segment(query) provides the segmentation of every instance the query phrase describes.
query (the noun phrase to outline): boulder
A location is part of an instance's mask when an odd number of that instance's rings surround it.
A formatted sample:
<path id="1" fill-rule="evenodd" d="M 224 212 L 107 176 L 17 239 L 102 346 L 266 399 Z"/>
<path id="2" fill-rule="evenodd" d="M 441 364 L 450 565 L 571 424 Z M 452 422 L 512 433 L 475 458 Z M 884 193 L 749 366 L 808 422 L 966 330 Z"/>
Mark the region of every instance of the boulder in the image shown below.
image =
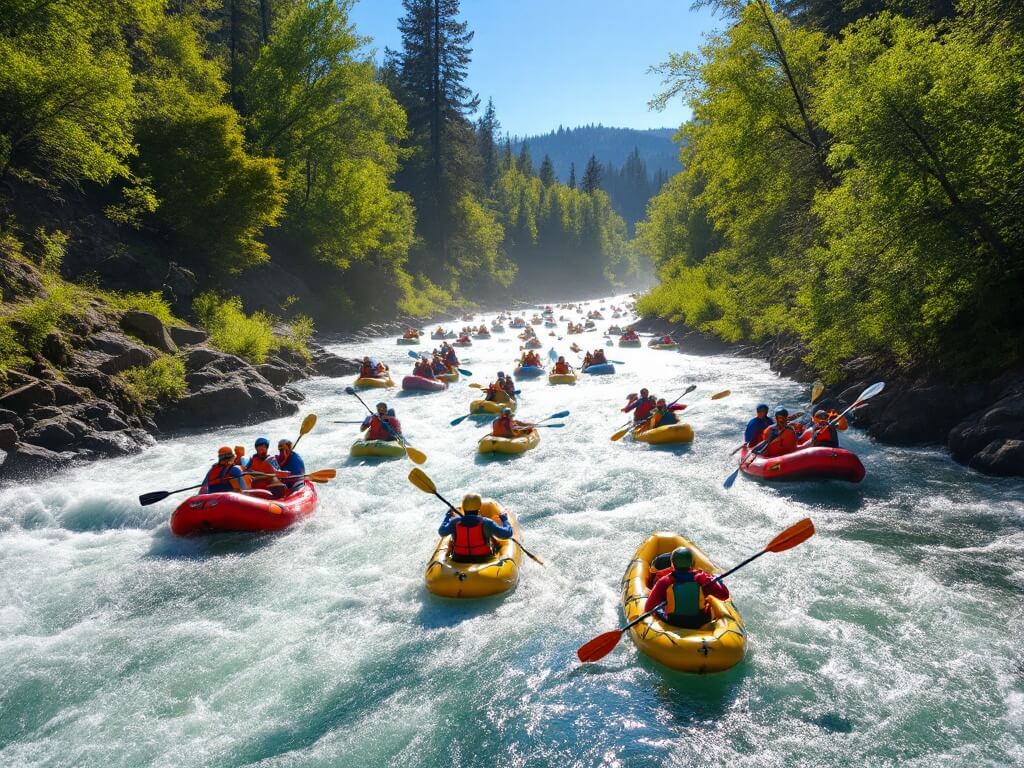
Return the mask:
<path id="1" fill-rule="evenodd" d="M 57 381 L 51 385 L 54 392 L 55 402 L 58 406 L 70 405 L 80 403 L 90 396 L 90 393 L 81 391 L 74 387 L 63 382 Z"/>
<path id="2" fill-rule="evenodd" d="M 17 413 L 26 413 L 33 408 L 46 405 L 53 405 L 55 401 L 54 388 L 48 383 L 35 380 L 17 388 L 4 393 L 0 397 L 0 409 L 8 410 Z"/>
<path id="3" fill-rule="evenodd" d="M 161 320 L 151 313 L 137 310 L 130 310 L 125 312 L 120 321 L 121 328 L 150 346 L 167 353 L 177 353 L 177 346 Z"/>
<path id="4" fill-rule="evenodd" d="M 185 370 L 188 372 L 198 371 L 209 363 L 221 358 L 225 354 L 208 347 L 196 347 L 185 352 L 184 357 Z"/>
<path id="5" fill-rule="evenodd" d="M 972 458 L 969 463 L 970 467 L 986 474 L 1000 476 L 1024 476 L 1024 440 L 1016 439 L 994 440 Z"/>
<path id="6" fill-rule="evenodd" d="M 88 348 L 112 356 L 119 355 L 139 345 L 130 340 L 123 334 L 107 330 L 103 330 L 90 335 L 88 339 Z"/>
<path id="7" fill-rule="evenodd" d="M 60 451 L 68 448 L 74 444 L 78 436 L 67 419 L 54 418 L 38 422 L 25 431 L 23 442 L 48 449 L 52 451 Z M 81 434 L 85 434 L 83 429 Z"/>
<path id="8" fill-rule="evenodd" d="M 101 431 L 88 433 L 80 441 L 81 448 L 96 455 L 109 457 L 126 455 L 137 452 L 142 446 L 136 437 L 131 434 L 123 432 L 116 432 Z"/>
<path id="9" fill-rule="evenodd" d="M 52 330 L 45 338 L 42 345 L 41 352 L 43 357 L 55 366 L 62 367 L 68 364 L 71 358 L 71 348 L 61 333 Z"/>
<path id="10" fill-rule="evenodd" d="M 360 365 L 359 361 L 338 356 L 323 350 L 319 350 L 314 353 L 313 369 L 317 375 L 336 378 L 350 375 L 358 372 Z"/>
<path id="11" fill-rule="evenodd" d="M 19 436 L 17 430 L 9 424 L 0 425 L 0 450 L 9 451 L 19 442 Z"/>
<path id="12" fill-rule="evenodd" d="M 902 389 L 893 388 L 882 392 L 863 408 L 858 410 L 858 423 L 868 425 L 869 434 L 884 442 L 897 445 L 907 445 L 944 442 L 950 430 L 965 413 L 965 405 L 962 397 L 947 385 L 938 384 L 924 387 L 910 385 Z M 851 397 L 855 399 L 860 390 L 853 394 L 843 393 L 842 398 Z"/>
<path id="13" fill-rule="evenodd" d="M 98 367 L 101 372 L 112 375 L 123 372 L 131 368 L 148 366 L 159 357 L 158 353 L 146 347 L 139 346 L 131 349 L 124 353 L 110 358 L 102 363 Z"/>
<path id="14" fill-rule="evenodd" d="M 1020 451 L 1019 443 L 1024 440 L 1024 394 L 1016 393 L 1003 398 L 988 408 L 975 412 L 956 425 L 949 433 L 947 444 L 951 454 L 956 461 L 989 474 L 1009 475 L 1024 474 L 1024 466 L 1017 463 Z"/>
<path id="15" fill-rule="evenodd" d="M 39 475 L 59 469 L 70 463 L 74 456 L 72 452 L 55 452 L 42 447 L 25 443 L 18 443 L 8 451 L 0 473 L 4 480 L 25 478 Z"/>
<path id="16" fill-rule="evenodd" d="M 206 331 L 192 327 L 178 326 L 169 326 L 168 332 L 175 343 L 180 346 L 190 346 L 204 343 L 208 338 L 208 334 Z"/>
<path id="17" fill-rule="evenodd" d="M 164 279 L 163 289 L 165 294 L 169 294 L 170 301 L 177 312 L 183 314 L 190 308 L 192 298 L 198 289 L 198 280 L 193 272 L 171 261 Z"/>
<path id="18" fill-rule="evenodd" d="M 282 387 L 291 380 L 291 373 L 288 369 L 269 364 L 256 365 L 256 370 L 273 385 L 276 387 Z"/>
<path id="19" fill-rule="evenodd" d="M 59 418 L 64 415 L 61 409 L 55 406 L 42 406 L 31 410 L 27 416 L 27 420 L 31 422 L 37 422 L 50 419 Z"/>

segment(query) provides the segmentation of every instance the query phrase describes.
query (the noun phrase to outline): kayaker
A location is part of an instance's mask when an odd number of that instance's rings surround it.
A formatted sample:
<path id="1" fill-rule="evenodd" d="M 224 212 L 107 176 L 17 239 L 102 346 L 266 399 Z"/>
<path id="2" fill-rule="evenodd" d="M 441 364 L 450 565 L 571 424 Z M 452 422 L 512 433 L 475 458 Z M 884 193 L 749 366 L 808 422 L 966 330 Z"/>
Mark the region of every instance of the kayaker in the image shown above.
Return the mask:
<path id="1" fill-rule="evenodd" d="M 432 380 L 436 380 L 431 363 L 424 357 L 419 360 L 415 365 L 413 371 L 414 375 Z"/>
<path id="2" fill-rule="evenodd" d="M 516 400 L 515 383 L 511 375 L 506 375 L 502 381 L 502 388 L 506 398 L 505 402 L 510 402 Z M 500 372 L 499 377 L 500 379 Z"/>
<path id="3" fill-rule="evenodd" d="M 304 484 L 304 479 L 296 477 L 306 474 L 304 463 L 300 456 L 292 450 L 292 441 L 288 439 L 280 439 L 278 445 L 278 453 L 276 460 L 281 470 L 279 476 L 289 489 L 294 489 Z"/>
<path id="4" fill-rule="evenodd" d="M 280 468 L 274 456 L 269 454 L 269 440 L 265 437 L 258 437 L 254 445 L 255 453 L 244 462 L 244 466 L 247 471 L 265 473 L 272 477 L 254 477 L 250 480 L 252 489 L 267 489 L 273 492 L 285 490 L 285 485 L 277 478 Z"/>
<path id="5" fill-rule="evenodd" d="M 644 608 L 645 612 L 653 610 L 664 601 L 666 605 L 657 611 L 658 617 L 669 624 L 683 628 L 694 629 L 706 624 L 710 619 L 706 606 L 706 597 L 711 596 L 721 600 L 728 600 L 730 596 L 729 590 L 723 583 L 715 581 L 712 575 L 693 566 L 693 552 L 687 547 L 679 547 L 672 551 L 670 558 L 671 570 L 658 578 L 647 598 Z M 660 555 L 652 565 L 659 565 Z"/>
<path id="6" fill-rule="evenodd" d="M 649 428 L 653 428 L 659 426 L 666 426 L 680 423 L 675 412 L 685 410 L 686 405 L 677 403 L 669 406 L 664 398 L 657 399 L 655 407 L 651 414 L 649 421 Z"/>
<path id="7" fill-rule="evenodd" d="M 585 355 L 582 362 L 582 367 L 585 371 L 590 365 L 594 364 L 594 359 L 592 353 L 588 351 Z"/>
<path id="8" fill-rule="evenodd" d="M 554 366 L 553 371 L 556 374 L 568 374 L 572 372 L 572 367 L 567 362 L 563 356 L 559 356 Z"/>
<path id="9" fill-rule="evenodd" d="M 435 355 L 431 364 L 433 373 L 437 376 L 446 374 L 449 372 L 449 368 L 446 362 L 442 359 L 440 355 Z"/>
<path id="10" fill-rule="evenodd" d="M 393 409 L 390 410 L 385 402 L 376 403 L 376 413 L 371 416 L 367 416 L 359 430 L 368 430 L 366 440 L 397 441 L 402 432 L 400 423 L 395 416 Z"/>
<path id="11" fill-rule="evenodd" d="M 241 468 L 235 462 L 235 454 L 230 446 L 222 446 L 217 453 L 217 461 L 207 473 L 199 494 L 249 490 L 249 480 L 244 476 Z"/>
<path id="12" fill-rule="evenodd" d="M 592 364 L 597 365 L 602 365 L 607 364 L 607 360 L 604 351 L 601 349 L 597 349 L 593 352 L 592 359 Z"/>
<path id="13" fill-rule="evenodd" d="M 446 343 L 442 345 L 442 357 L 447 365 L 451 368 L 457 368 L 460 362 L 454 348 Z"/>
<path id="14" fill-rule="evenodd" d="M 412 328 L 407 326 L 404 333 L 404 338 L 409 339 L 419 339 L 419 332 Z"/>
<path id="15" fill-rule="evenodd" d="M 648 389 L 644 388 L 640 390 L 640 396 L 630 400 L 622 410 L 627 413 L 631 411 L 634 411 L 634 422 L 642 422 L 647 420 L 656 406 L 657 401 L 654 397 L 650 395 Z"/>
<path id="16" fill-rule="evenodd" d="M 533 426 L 528 423 L 512 419 L 512 412 L 511 408 L 507 407 L 502 409 L 501 414 L 492 423 L 492 436 L 506 438 L 515 438 L 529 433 L 533 431 Z"/>
<path id="17" fill-rule="evenodd" d="M 762 435 L 762 442 L 766 444 L 758 453 L 767 458 L 781 456 L 795 451 L 804 429 L 803 425 L 796 423 L 789 423 L 788 419 L 789 415 L 787 408 L 779 407 L 774 412 L 775 424 L 765 429 Z"/>
<path id="18" fill-rule="evenodd" d="M 749 421 L 745 430 L 745 440 L 749 448 L 753 448 L 762 441 L 765 430 L 772 426 L 772 419 L 768 417 L 769 406 L 763 403 L 756 406 L 756 416 Z"/>
<path id="19" fill-rule="evenodd" d="M 364 356 L 361 364 L 360 373 L 360 378 L 375 378 L 382 377 L 387 369 L 383 363 L 373 360 L 369 356 Z"/>
<path id="20" fill-rule="evenodd" d="M 456 562 L 475 563 L 484 562 L 492 558 L 495 552 L 493 539 L 508 539 L 512 537 L 513 531 L 506 513 L 502 512 L 500 516 L 500 522 L 480 515 L 482 500 L 479 494 L 471 493 L 465 495 L 461 507 L 462 516 L 450 509 L 438 530 L 439 536 L 452 536 L 451 559 Z"/>
<path id="21" fill-rule="evenodd" d="M 839 448 L 839 442 L 838 431 L 845 431 L 848 427 L 848 423 L 845 417 L 839 417 L 835 424 L 829 423 L 840 415 L 834 410 L 827 411 L 820 409 L 813 414 L 811 428 L 805 431 L 798 445 L 799 448 L 812 447 L 828 447 Z"/>

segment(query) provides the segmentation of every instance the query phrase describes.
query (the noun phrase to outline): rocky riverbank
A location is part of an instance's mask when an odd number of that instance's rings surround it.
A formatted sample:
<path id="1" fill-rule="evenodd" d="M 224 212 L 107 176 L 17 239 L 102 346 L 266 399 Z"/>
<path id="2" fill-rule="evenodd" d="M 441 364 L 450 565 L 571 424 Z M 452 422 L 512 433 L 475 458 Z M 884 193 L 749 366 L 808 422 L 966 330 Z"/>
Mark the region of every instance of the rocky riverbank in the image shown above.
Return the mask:
<path id="1" fill-rule="evenodd" d="M 189 326 L 166 326 L 155 315 L 132 310 L 114 316 L 96 303 L 68 320 L 65 329 L 51 333 L 35 363 L 24 371 L 7 371 L 7 390 L 0 395 L 0 481 L 23 479 L 80 461 L 128 454 L 142 450 L 161 435 L 233 424 L 246 424 L 296 413 L 304 395 L 291 385 L 312 375 L 341 376 L 353 373 L 359 364 L 328 353 L 316 345 L 310 345 L 311 359 L 289 349 L 281 349 L 258 366 L 210 347 L 205 331 Z M 184 365 L 187 390 L 182 397 L 149 406 L 142 404 L 119 374 L 136 367 L 148 365 L 164 353 L 178 356 Z"/>
<path id="2" fill-rule="evenodd" d="M 955 461 L 983 473 L 1000 476 L 1024 476 L 1024 368 L 1018 368 L 986 381 L 958 383 L 929 371 L 869 358 L 847 362 L 841 380 L 830 386 L 821 402 L 826 407 L 842 408 L 851 404 L 862 390 L 874 381 L 885 380 L 886 389 L 855 412 L 854 423 L 880 442 L 897 445 L 944 445 Z M 779 375 L 809 382 L 820 376 L 803 362 L 806 351 L 797 339 L 777 338 L 759 345 L 729 344 L 711 335 L 659 319 L 645 319 L 636 325 L 639 330 L 655 333 L 670 333 L 681 342 L 680 351 L 692 354 L 730 354 L 765 359 Z"/>

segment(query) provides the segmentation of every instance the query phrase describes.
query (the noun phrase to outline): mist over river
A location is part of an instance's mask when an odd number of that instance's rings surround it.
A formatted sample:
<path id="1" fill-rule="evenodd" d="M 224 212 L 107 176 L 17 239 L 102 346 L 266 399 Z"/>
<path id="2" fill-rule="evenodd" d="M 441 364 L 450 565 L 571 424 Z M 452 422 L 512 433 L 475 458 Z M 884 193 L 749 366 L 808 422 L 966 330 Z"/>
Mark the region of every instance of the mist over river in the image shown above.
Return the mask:
<path id="1" fill-rule="evenodd" d="M 85 465 L 30 484 L 0 488 L 0 767 L 25 766 L 638 766 L 996 766 L 1024 764 L 1024 487 L 1020 480 L 984 477 L 955 464 L 942 451 L 883 447 L 851 429 L 841 439 L 861 456 L 868 473 L 862 484 L 804 483 L 773 487 L 741 477 L 729 492 L 721 484 L 735 465 L 728 456 L 758 401 L 806 408 L 807 386 L 777 377 L 759 360 L 616 348 L 608 356 L 626 362 L 613 377 L 583 377 L 575 388 L 523 380 L 518 417 L 537 419 L 570 408 L 565 429 L 543 429 L 540 447 L 517 458 L 489 459 L 476 455 L 479 424 L 448 425 L 476 394 L 466 386 L 512 368 L 520 343 L 512 331 L 459 352 L 474 375 L 437 394 L 386 393 L 412 444 L 430 456 L 424 468 L 449 500 L 473 490 L 496 498 L 519 515 L 523 543 L 547 562 L 545 569 L 524 558 L 519 586 L 503 598 L 456 603 L 428 594 L 422 578 L 445 507 L 407 482 L 411 462 L 349 459 L 357 427 L 330 421 L 363 418 L 363 407 L 343 390 L 350 380 L 318 378 L 299 384 L 306 397 L 300 415 L 266 424 L 169 439 L 139 455 Z M 730 567 L 762 548 L 777 532 L 808 515 L 818 534 L 790 552 L 765 556 L 727 580 L 750 637 L 746 660 L 726 673 L 701 678 L 670 672 L 638 653 L 628 636 L 602 662 L 582 668 L 574 655 L 578 645 L 622 622 L 618 583 L 637 546 L 654 530 L 674 530 L 694 540 L 719 566 Z M 220 444 L 251 446 L 257 436 L 294 437 L 306 412 L 320 419 L 298 447 L 308 469 L 338 467 L 315 515 L 282 534 L 177 539 L 169 533 L 168 516 L 185 495 L 140 508 L 138 494 L 199 483 Z M 695 441 L 686 448 L 660 450 L 627 440 L 611 442 L 626 395 L 644 386 L 672 400 L 689 385 Z M 383 338 L 367 344 L 327 344 L 337 355 L 379 355 L 399 377 L 412 370 L 407 349 Z M 600 332 L 555 340 L 538 328 L 545 349 L 606 342 Z M 713 403 L 706 396 L 726 388 L 733 395 Z"/>

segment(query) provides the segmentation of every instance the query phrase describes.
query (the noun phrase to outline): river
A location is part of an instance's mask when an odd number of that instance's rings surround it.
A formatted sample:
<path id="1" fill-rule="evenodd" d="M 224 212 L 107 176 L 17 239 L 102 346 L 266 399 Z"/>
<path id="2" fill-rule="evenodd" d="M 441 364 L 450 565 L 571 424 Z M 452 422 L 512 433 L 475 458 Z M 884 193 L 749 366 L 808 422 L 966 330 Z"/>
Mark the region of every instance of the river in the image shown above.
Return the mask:
<path id="1" fill-rule="evenodd" d="M 473 422 L 448 426 L 472 398 L 464 380 L 441 394 L 389 397 L 412 443 L 430 456 L 424 469 L 453 501 L 471 489 L 493 496 L 519 513 L 524 544 L 548 562 L 545 569 L 525 559 L 518 589 L 501 599 L 459 603 L 433 598 L 422 581 L 445 507 L 408 483 L 409 461 L 358 461 L 347 458 L 356 427 L 330 423 L 365 413 L 339 379 L 310 379 L 301 415 L 267 424 L 167 440 L 137 456 L 85 465 L 30 485 L 0 489 L 0 766 L 559 766 L 935 766 L 1024 764 L 1024 486 L 1019 480 L 987 478 L 955 465 L 942 451 L 878 446 L 854 429 L 842 438 L 862 456 L 868 475 L 859 486 L 825 483 L 771 487 L 742 478 L 727 492 L 721 483 L 733 468 L 727 455 L 757 401 L 801 406 L 808 388 L 778 377 L 756 360 L 616 348 L 609 356 L 627 362 L 614 377 L 588 378 L 573 388 L 523 381 L 519 416 L 537 418 L 570 408 L 565 429 L 547 429 L 537 450 L 503 462 L 477 457 Z M 654 530 L 675 530 L 691 538 L 724 568 L 756 552 L 788 524 L 811 516 L 818 534 L 792 551 L 763 557 L 728 580 L 750 636 L 747 658 L 730 672 L 701 678 L 671 672 L 642 657 L 627 636 L 605 660 L 582 668 L 574 656 L 578 645 L 621 622 L 619 580 L 636 547 Z M 292 435 L 310 411 L 320 420 L 299 447 L 308 468 L 338 467 L 315 515 L 281 535 L 176 539 L 166 521 L 181 495 L 143 509 L 138 494 L 200 482 L 217 446 Z M 691 384 L 695 443 L 680 451 L 610 440 L 626 395 L 644 385 L 671 398 Z M 519 345 L 510 333 L 463 351 L 474 382 L 510 367 Z M 383 338 L 374 344 L 328 346 L 340 355 L 377 354 L 403 375 L 410 367 L 405 348 Z M 733 395 L 710 403 L 706 396 L 726 388 Z M 575 338 L 601 344 L 598 333 Z"/>

